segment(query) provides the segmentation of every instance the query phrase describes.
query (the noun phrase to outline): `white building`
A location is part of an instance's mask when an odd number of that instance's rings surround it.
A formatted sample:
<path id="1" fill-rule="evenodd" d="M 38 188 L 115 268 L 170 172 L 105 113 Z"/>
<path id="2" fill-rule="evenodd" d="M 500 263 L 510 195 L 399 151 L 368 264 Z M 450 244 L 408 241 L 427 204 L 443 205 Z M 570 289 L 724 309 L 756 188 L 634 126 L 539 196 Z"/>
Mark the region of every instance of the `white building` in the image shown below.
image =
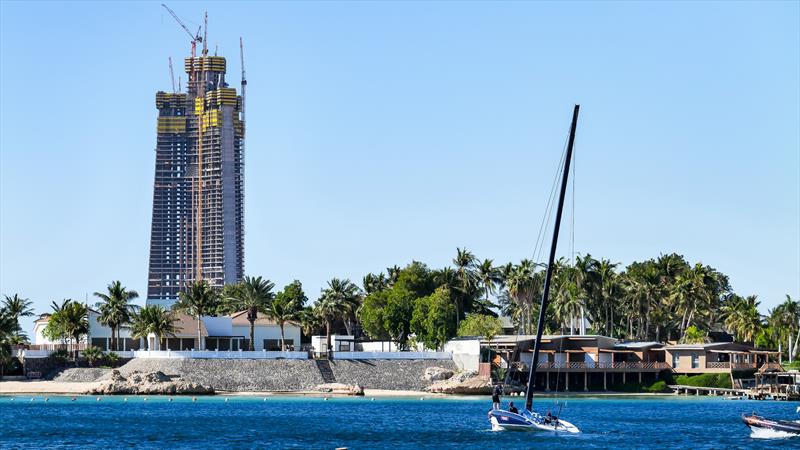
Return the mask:
<path id="1" fill-rule="evenodd" d="M 204 341 L 206 350 L 235 351 L 249 349 L 250 324 L 247 318 L 247 312 L 243 311 L 232 315 L 218 317 L 206 316 L 200 321 L 199 334 Z M 129 327 L 122 327 L 119 331 L 120 340 L 118 348 L 122 351 L 146 349 L 157 350 L 198 350 L 198 321 L 191 316 L 176 312 L 174 325 L 177 331 L 159 343 L 154 335 L 150 335 L 145 339 L 132 339 Z M 277 324 L 260 312 L 254 326 L 254 347 L 256 351 L 271 351 L 280 350 L 281 330 Z M 99 312 L 90 309 L 88 317 L 89 331 L 83 342 L 108 351 L 111 347 L 111 328 L 98 323 Z M 53 342 L 45 338 L 42 333 L 49 320 L 50 314 L 44 314 L 34 322 L 34 344 L 41 349 L 53 349 L 62 342 Z M 297 322 L 286 322 L 284 326 L 285 341 L 287 349 L 300 349 L 301 329 Z"/>

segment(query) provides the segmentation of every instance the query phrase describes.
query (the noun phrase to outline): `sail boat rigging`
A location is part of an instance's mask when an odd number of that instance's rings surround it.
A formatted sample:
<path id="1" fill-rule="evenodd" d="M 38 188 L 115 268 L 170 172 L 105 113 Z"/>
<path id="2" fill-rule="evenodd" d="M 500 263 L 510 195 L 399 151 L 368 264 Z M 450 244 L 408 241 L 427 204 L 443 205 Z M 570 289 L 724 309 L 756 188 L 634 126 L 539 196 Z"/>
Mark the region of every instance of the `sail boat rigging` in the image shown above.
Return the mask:
<path id="1" fill-rule="evenodd" d="M 518 414 L 503 410 L 492 410 L 489 414 L 489 419 L 493 430 L 534 431 L 548 431 L 574 433 L 580 433 L 579 429 L 572 424 L 548 413 L 545 417 L 533 411 L 533 390 L 535 386 L 540 349 L 554 268 L 554 264 L 566 192 L 568 184 L 568 178 L 580 105 L 575 105 L 571 124 L 569 137 L 564 164 L 559 197 L 551 245 L 538 318 L 536 337 L 526 393 L 525 409 Z"/>

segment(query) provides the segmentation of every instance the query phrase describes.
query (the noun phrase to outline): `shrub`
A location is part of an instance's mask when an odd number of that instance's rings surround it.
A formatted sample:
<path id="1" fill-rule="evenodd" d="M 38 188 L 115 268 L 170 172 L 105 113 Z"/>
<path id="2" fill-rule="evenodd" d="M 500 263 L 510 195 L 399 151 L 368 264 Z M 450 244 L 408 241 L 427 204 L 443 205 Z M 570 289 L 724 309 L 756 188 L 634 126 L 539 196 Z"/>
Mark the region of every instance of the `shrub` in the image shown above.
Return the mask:
<path id="1" fill-rule="evenodd" d="M 64 363 L 69 359 L 71 358 L 70 352 L 67 350 L 62 348 L 57 350 L 53 352 L 50 356 L 58 362 L 63 363 Z"/>
<path id="2" fill-rule="evenodd" d="M 90 367 L 93 367 L 95 362 L 99 360 L 103 357 L 103 351 L 99 347 L 93 346 L 89 346 L 82 352 L 82 356 L 86 359 Z"/>
<path id="3" fill-rule="evenodd" d="M 662 380 L 653 383 L 653 384 L 646 388 L 647 391 L 653 393 L 667 392 L 669 389 L 667 386 L 666 382 Z"/>
<path id="4" fill-rule="evenodd" d="M 118 363 L 119 359 L 119 355 L 114 352 L 110 352 L 106 353 L 105 357 L 107 361 L 112 367 L 116 365 Z"/>
<path id="5" fill-rule="evenodd" d="M 731 388 L 731 382 L 728 374 L 713 374 L 707 373 L 693 376 L 679 375 L 676 379 L 676 383 L 680 385 L 699 387 Z"/>

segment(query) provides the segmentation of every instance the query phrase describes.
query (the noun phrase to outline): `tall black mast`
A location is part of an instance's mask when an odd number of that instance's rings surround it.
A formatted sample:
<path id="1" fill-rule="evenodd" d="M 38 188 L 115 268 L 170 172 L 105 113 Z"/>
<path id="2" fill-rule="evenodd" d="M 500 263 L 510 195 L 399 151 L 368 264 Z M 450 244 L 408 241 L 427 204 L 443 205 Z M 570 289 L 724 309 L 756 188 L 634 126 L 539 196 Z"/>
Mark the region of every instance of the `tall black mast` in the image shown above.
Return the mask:
<path id="1" fill-rule="evenodd" d="M 549 291 L 554 267 L 554 263 L 567 185 L 568 177 L 574 142 L 576 128 L 580 105 L 575 105 L 570 131 L 564 166 L 557 212 L 549 257 L 538 319 L 537 332 L 534 349 L 528 384 L 526 391 L 526 408 L 528 411 L 532 410 L 533 389 L 536 381 L 536 370 L 538 365 L 541 342 L 546 312 L 549 299 Z"/>

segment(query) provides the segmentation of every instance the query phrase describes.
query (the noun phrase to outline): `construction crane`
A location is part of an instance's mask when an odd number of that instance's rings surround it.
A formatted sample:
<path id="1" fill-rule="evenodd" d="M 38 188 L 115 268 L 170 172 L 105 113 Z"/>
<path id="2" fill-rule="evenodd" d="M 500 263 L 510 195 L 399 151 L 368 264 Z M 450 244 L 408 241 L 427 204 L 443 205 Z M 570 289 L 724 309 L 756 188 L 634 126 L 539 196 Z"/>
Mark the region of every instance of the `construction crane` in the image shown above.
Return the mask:
<path id="1" fill-rule="evenodd" d="M 197 42 L 204 43 L 204 54 L 205 52 L 205 42 L 204 38 L 200 33 L 202 27 L 198 27 L 197 33 L 193 34 L 190 30 L 181 20 L 174 11 L 164 4 L 162 2 L 161 6 L 165 8 L 178 23 L 187 33 L 191 38 L 191 54 L 193 58 L 196 56 L 196 46 Z M 205 21 L 207 25 L 207 13 Z"/>
<path id="2" fill-rule="evenodd" d="M 243 41 L 240 36 L 240 49 L 241 71 L 241 83 L 242 103 L 241 114 L 242 118 L 241 119 L 244 124 L 245 121 L 245 97 L 246 85 L 247 85 L 245 69 L 243 53 Z"/>
<path id="3" fill-rule="evenodd" d="M 173 93 L 177 93 L 175 79 L 174 74 L 172 60 L 170 56 L 169 59 L 169 65 L 170 75 Z"/>

